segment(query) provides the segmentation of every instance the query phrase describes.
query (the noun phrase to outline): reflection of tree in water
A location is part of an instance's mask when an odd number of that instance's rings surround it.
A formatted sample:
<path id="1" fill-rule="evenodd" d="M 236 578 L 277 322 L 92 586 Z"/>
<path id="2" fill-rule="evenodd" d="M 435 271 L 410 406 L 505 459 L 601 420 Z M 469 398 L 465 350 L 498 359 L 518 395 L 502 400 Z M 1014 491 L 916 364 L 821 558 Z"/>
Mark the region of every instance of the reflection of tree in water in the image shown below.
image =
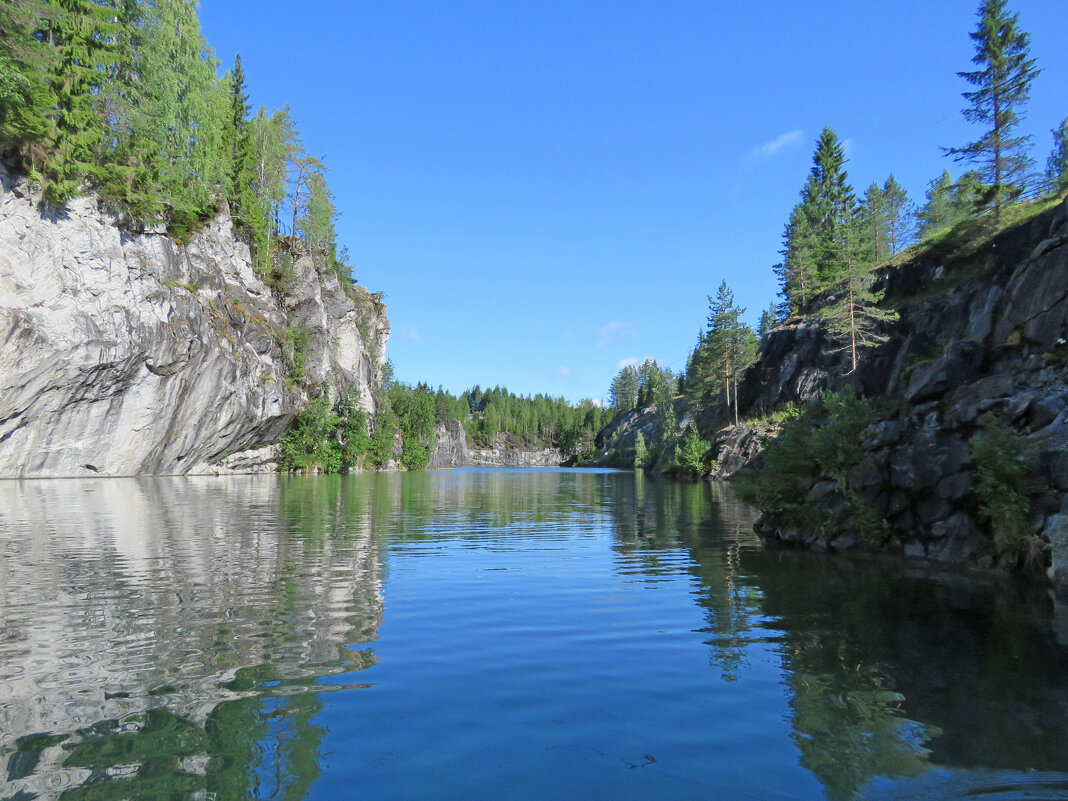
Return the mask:
<path id="1" fill-rule="evenodd" d="M 752 532 L 752 513 L 735 502 L 728 490 L 718 485 L 660 480 L 635 473 L 632 481 L 619 480 L 611 484 L 615 549 L 620 558 L 620 570 L 633 571 L 649 579 L 676 574 L 684 558 L 684 569 L 700 582 L 701 590 L 695 598 L 705 613 L 711 664 L 719 668 L 724 680 L 735 680 L 746 663 L 751 622 L 759 610 L 760 595 L 754 583 L 740 571 L 743 549 L 758 548 L 759 544 Z"/>
<path id="2" fill-rule="evenodd" d="M 377 555 L 368 512 L 368 491 L 351 481 L 278 482 L 272 478 L 229 481 L 46 482 L 3 488 L 5 506 L 12 514 L 14 547 L 33 555 L 32 569 L 6 559 L 8 590 L 35 595 L 44 621 L 36 621 L 20 613 L 29 605 L 0 597 L 0 627 L 13 634 L 0 645 L 0 706 L 0 764 L 7 768 L 3 777 L 16 798 L 110 799 L 131 798 L 302 798 L 319 774 L 319 747 L 325 732 L 312 721 L 322 707 L 320 695 L 338 685 L 316 683 L 322 677 L 361 670 L 375 662 L 371 650 L 346 647 L 373 639 L 381 616 Z M 33 704 L 33 685 L 46 685 L 53 704 Z"/>
<path id="3" fill-rule="evenodd" d="M 678 549 L 685 548 L 689 572 L 701 582 L 695 601 L 704 609 L 712 662 L 727 682 L 743 676 L 755 648 L 780 655 L 789 689 L 795 740 L 803 765 L 821 780 L 830 799 L 850 798 L 877 777 L 914 777 L 928 770 L 931 764 L 984 768 L 1068 770 L 1068 673 L 1065 647 L 1057 644 L 1048 623 L 1048 612 L 1008 587 L 933 573 L 909 574 L 890 561 L 856 562 L 786 551 L 764 550 L 752 536 L 750 512 L 735 502 L 727 488 L 636 478 L 613 485 L 613 523 L 621 567 L 653 579 L 678 562 Z"/>
<path id="4" fill-rule="evenodd" d="M 907 777 L 921 774 L 934 764 L 960 768 L 1068 770 L 1068 678 L 1063 670 L 1067 652 L 1054 640 L 1044 605 L 1021 588 L 933 573 L 910 574 L 890 561 L 859 563 L 772 551 L 759 561 L 766 595 L 765 614 L 775 617 L 784 635 L 784 663 L 789 671 L 796 742 L 802 753 L 802 764 L 820 778 L 832 798 L 849 798 L 876 777 Z"/>

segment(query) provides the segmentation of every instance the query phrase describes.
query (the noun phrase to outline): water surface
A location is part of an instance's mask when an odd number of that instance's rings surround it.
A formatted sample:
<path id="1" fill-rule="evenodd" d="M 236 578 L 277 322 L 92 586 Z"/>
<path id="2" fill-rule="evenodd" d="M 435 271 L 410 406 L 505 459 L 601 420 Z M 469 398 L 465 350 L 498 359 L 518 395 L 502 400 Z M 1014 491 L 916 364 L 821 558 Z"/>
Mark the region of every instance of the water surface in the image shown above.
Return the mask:
<path id="1" fill-rule="evenodd" d="M 898 565 L 764 550 L 751 534 L 752 514 L 721 487 L 672 483 L 607 471 L 457 470 L 405 475 L 0 482 L 0 799 L 741 799 L 1068 798 L 1068 625 L 1044 593 L 950 574 L 910 572 Z"/>

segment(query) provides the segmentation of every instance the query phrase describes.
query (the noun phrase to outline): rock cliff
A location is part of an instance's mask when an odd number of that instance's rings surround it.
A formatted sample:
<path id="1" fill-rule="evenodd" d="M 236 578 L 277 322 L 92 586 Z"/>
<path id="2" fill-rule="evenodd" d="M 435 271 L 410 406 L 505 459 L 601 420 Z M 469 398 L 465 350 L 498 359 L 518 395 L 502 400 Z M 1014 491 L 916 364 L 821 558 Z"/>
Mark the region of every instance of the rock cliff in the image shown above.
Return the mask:
<path id="1" fill-rule="evenodd" d="M 499 441 L 494 448 L 469 448 L 462 423 L 456 419 L 435 425 L 437 444 L 429 464 L 431 468 L 461 467 L 468 466 L 493 467 L 556 467 L 564 464 L 565 458 L 561 451 L 555 448 L 532 450 L 518 450 L 507 447 L 505 443 Z"/>
<path id="2" fill-rule="evenodd" d="M 359 287 L 342 287 L 336 272 L 318 270 L 317 255 L 290 244 L 284 287 L 266 285 L 254 272 L 248 247 L 236 237 L 225 209 L 182 246 L 159 230 L 129 231 L 91 196 L 76 198 L 57 210 L 46 207 L 25 180 L 0 173 L 0 477 L 172 474 L 272 468 L 274 445 L 308 394 L 345 385 L 357 387 L 366 410 L 373 411 L 373 386 L 384 357 L 389 328 L 382 303 Z"/>
<path id="3" fill-rule="evenodd" d="M 886 344 L 870 354 L 854 375 L 826 343 L 820 330 L 805 320 L 793 320 L 771 332 L 762 344 L 760 361 L 742 386 L 743 412 L 752 418 L 791 402 L 804 405 L 823 392 L 853 388 L 882 403 L 883 419 L 862 437 L 862 459 L 837 483 L 827 475 L 812 476 L 807 499 L 816 513 L 831 522 L 817 531 L 798 531 L 770 514 L 758 526 L 766 537 L 821 548 L 865 548 L 954 563 L 1012 568 L 1019 554 L 1007 555 L 991 545 L 990 521 L 983 521 L 972 445 L 987 413 L 1014 431 L 1035 456 L 1027 526 L 1046 557 L 1051 576 L 1062 589 L 1068 589 L 1068 221 L 1068 203 L 1063 203 L 979 245 L 930 250 L 916 258 L 882 269 L 879 282 L 900 315 Z M 866 541 L 849 528 L 856 520 L 836 515 L 853 497 L 886 523 L 886 536 Z"/>

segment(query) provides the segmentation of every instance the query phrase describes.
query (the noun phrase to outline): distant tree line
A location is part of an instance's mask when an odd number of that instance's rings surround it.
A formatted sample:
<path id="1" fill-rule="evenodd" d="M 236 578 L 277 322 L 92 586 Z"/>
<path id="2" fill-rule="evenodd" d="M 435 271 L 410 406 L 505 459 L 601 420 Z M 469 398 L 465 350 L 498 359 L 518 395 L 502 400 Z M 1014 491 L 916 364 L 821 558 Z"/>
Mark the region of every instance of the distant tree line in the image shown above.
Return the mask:
<path id="1" fill-rule="evenodd" d="M 512 448 L 527 450 L 555 447 L 567 454 L 588 458 L 593 455 L 595 434 L 607 423 L 612 413 L 588 399 L 574 405 L 561 397 L 554 398 L 544 394 L 522 396 L 514 394 L 505 387 L 482 388 L 477 385 L 456 396 L 439 387 L 434 395 L 435 416 L 439 423 L 453 419 L 462 421 L 469 443 L 477 447 L 487 447 L 500 443 Z"/>

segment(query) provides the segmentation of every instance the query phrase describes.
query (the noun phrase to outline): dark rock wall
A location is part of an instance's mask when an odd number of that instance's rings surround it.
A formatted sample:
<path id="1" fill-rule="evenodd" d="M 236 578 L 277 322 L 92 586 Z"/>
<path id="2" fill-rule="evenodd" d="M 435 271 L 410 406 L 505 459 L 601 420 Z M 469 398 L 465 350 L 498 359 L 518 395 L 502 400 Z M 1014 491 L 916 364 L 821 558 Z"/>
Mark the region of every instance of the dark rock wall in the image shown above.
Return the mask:
<path id="1" fill-rule="evenodd" d="M 969 444 L 987 411 L 1027 436 L 1039 456 L 1035 479 L 1040 490 L 1030 509 L 1034 530 L 1052 546 L 1051 575 L 1055 582 L 1068 587 L 1068 551 L 1062 546 L 1068 516 L 1068 203 L 1064 203 L 989 241 L 975 253 L 950 263 L 931 256 L 886 269 L 880 279 L 888 302 L 901 312 L 889 342 L 867 356 L 856 374 L 848 375 L 841 355 L 831 353 L 819 331 L 803 320 L 792 320 L 772 332 L 762 345 L 760 362 L 743 383 L 743 411 L 752 417 L 788 403 L 807 403 L 827 391 L 850 388 L 889 400 L 890 418 L 876 427 L 865 444 L 868 453 L 848 483 L 888 521 L 894 536 L 882 547 L 908 555 L 957 563 L 988 565 L 972 485 L 974 473 Z M 786 530 L 767 518 L 760 525 L 765 536 L 822 547 L 857 546 L 859 541 Z M 720 459 L 740 453 L 743 433 L 734 433 Z M 833 493 L 817 493 L 816 503 L 833 503 Z"/>

